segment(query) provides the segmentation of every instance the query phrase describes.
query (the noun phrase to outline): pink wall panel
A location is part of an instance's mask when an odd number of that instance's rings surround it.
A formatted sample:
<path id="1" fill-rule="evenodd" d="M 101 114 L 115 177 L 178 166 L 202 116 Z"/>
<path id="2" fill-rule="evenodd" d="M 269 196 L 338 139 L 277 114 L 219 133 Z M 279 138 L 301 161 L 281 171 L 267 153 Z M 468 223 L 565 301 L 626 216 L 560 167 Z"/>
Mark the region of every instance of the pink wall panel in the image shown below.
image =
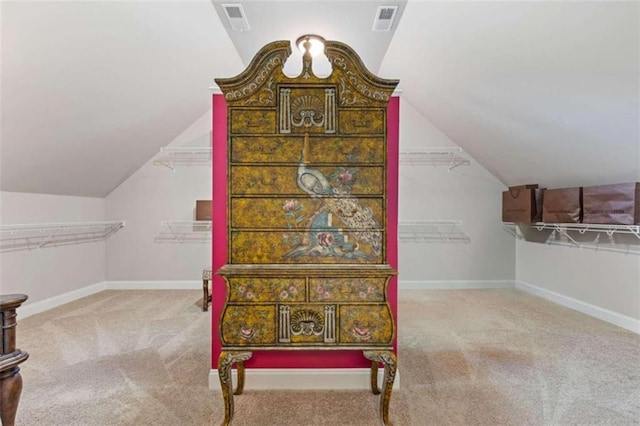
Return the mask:
<path id="1" fill-rule="evenodd" d="M 212 174 L 213 178 L 212 187 L 213 212 L 212 221 L 213 226 L 212 235 L 212 271 L 214 272 L 227 263 L 227 236 L 226 227 L 227 215 L 226 210 L 227 188 L 226 184 L 227 180 L 227 114 L 226 103 L 222 95 L 213 95 L 212 150 Z M 214 274 L 212 281 L 212 368 L 217 369 L 217 361 L 221 348 L 218 332 L 219 319 L 223 308 L 226 295 L 226 290 L 223 278 Z"/>
<path id="2" fill-rule="evenodd" d="M 398 198 L 399 160 L 399 111 L 400 101 L 399 97 L 392 97 L 387 108 L 387 233 L 387 261 L 390 266 L 397 270 L 398 268 Z M 396 276 L 390 280 L 388 293 L 389 301 L 396 325 L 396 336 L 394 340 L 394 350 L 397 354 L 397 335 L 398 323 L 397 312 L 398 300 L 397 287 L 398 277 Z"/>
<path id="3" fill-rule="evenodd" d="M 227 263 L 227 234 L 226 230 L 227 210 L 226 198 L 227 182 L 227 123 L 226 104 L 222 95 L 215 94 L 213 98 L 213 129 L 212 134 L 213 162 L 213 216 L 212 267 L 214 272 Z M 371 363 L 362 356 L 361 351 L 267 351 L 255 352 L 252 358 L 246 362 L 246 368 L 356 368 L 369 367 Z M 398 175 L 399 113 L 399 98 L 393 96 L 388 107 L 388 208 L 387 225 L 388 229 L 387 248 L 388 264 L 397 269 Z M 217 368 L 217 361 L 221 348 L 218 332 L 219 318 L 223 309 L 226 292 L 224 281 L 221 277 L 214 275 L 212 289 L 212 368 Z M 397 324 L 397 278 L 393 277 L 389 286 L 389 302 Z M 394 342 L 394 348 L 397 352 L 397 337 Z"/>

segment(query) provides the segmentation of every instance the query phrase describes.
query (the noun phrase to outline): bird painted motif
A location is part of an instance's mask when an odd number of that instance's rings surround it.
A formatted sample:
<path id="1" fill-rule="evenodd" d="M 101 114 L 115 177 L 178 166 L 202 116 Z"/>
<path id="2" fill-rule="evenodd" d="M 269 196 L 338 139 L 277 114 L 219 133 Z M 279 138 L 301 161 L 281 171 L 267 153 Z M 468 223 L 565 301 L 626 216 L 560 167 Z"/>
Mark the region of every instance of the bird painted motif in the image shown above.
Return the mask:
<path id="1" fill-rule="evenodd" d="M 305 137 L 297 174 L 297 184 L 299 188 L 313 198 L 322 201 L 310 219 L 308 230 L 309 235 L 301 245 L 295 248 L 285 255 L 286 259 L 304 256 L 334 256 L 348 258 L 371 258 L 368 254 L 360 250 L 362 244 L 369 244 L 373 253 L 380 254 L 382 249 L 382 233 L 371 209 L 361 204 L 358 198 L 351 195 L 351 185 L 355 179 L 354 172 L 343 169 L 338 173 L 327 178 L 322 172 L 309 166 L 308 158 L 309 142 L 308 132 Z M 336 227 L 335 218 L 339 221 L 342 226 Z M 347 241 L 350 236 L 354 237 L 357 241 Z M 338 183 L 334 186 L 330 185 L 333 180 Z M 343 229 L 349 230 L 348 234 L 343 232 Z"/>
<path id="2" fill-rule="evenodd" d="M 297 186 L 313 198 L 317 198 L 325 196 L 332 195 L 332 189 L 330 184 L 326 177 L 319 171 L 308 166 L 308 157 L 309 137 L 308 133 L 305 133 L 304 143 L 297 174 Z"/>

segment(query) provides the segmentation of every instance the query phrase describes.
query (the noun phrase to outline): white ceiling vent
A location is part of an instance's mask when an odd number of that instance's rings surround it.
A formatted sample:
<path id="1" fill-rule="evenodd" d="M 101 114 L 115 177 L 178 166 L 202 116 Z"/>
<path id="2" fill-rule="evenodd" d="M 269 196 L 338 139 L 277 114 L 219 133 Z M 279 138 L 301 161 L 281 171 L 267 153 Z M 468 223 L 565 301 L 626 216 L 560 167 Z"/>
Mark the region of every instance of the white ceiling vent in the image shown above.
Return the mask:
<path id="1" fill-rule="evenodd" d="M 375 15 L 372 31 L 390 31 L 398 8 L 398 6 L 379 6 Z"/>
<path id="2" fill-rule="evenodd" d="M 241 4 L 221 4 L 229 21 L 232 29 L 242 31 L 250 29 L 250 27 Z"/>

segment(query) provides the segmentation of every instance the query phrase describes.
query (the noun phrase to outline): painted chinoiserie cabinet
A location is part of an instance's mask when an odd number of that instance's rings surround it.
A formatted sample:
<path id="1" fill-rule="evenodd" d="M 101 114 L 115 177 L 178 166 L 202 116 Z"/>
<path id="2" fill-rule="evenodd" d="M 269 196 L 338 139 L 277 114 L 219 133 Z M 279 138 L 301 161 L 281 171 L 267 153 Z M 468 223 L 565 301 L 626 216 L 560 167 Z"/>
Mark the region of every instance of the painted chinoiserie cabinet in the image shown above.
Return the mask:
<path id="1" fill-rule="evenodd" d="M 216 271 L 226 282 L 226 301 L 220 318 L 219 332 L 222 348 L 217 364 L 225 403 L 225 424 L 229 424 L 233 416 L 232 364 L 238 366 L 238 384 L 235 394 L 241 393 L 244 382 L 244 362 L 257 350 L 360 350 L 371 363 L 371 386 L 374 394 L 381 394 L 380 413 L 383 424 L 389 424 L 388 409 L 396 368 L 393 345 L 396 329 L 388 298 L 389 279 L 397 273 L 387 262 L 387 104 L 398 82 L 379 78 L 370 73 L 353 50 L 342 42 L 326 41 L 324 51 L 332 67 L 332 73 L 326 78 L 316 77 L 312 70 L 312 58 L 308 50 L 304 54 L 301 74 L 294 78 L 285 76 L 281 68 L 291 53 L 289 41 L 275 41 L 261 49 L 244 72 L 233 78 L 216 80 L 227 104 L 227 264 Z M 384 364 L 383 390 L 377 388 L 378 363 Z"/>

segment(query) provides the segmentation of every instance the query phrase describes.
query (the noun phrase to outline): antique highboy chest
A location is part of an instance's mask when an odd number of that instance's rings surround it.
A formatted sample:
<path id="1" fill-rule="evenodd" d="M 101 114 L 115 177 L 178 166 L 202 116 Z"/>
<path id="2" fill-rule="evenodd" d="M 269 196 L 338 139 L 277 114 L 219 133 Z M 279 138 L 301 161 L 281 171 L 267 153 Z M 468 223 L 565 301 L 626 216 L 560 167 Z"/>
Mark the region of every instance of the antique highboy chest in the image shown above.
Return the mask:
<path id="1" fill-rule="evenodd" d="M 235 78 L 215 79 L 227 103 L 227 195 L 227 225 L 228 263 L 215 272 L 225 278 L 227 297 L 220 320 L 219 334 L 222 346 L 218 367 L 225 403 L 225 425 L 233 418 L 232 364 L 238 365 L 238 394 L 242 392 L 245 361 L 257 350 L 302 350 L 306 349 L 359 350 L 371 361 L 371 390 L 378 395 L 377 372 L 379 362 L 385 367 L 380 409 L 382 423 L 389 424 L 388 409 L 396 368 L 393 346 L 395 326 L 387 295 L 389 279 L 397 273 L 387 262 L 387 104 L 398 82 L 379 78 L 368 72 L 353 49 L 340 42 L 326 40 L 324 51 L 332 67 L 332 73 L 326 78 L 316 77 L 312 70 L 312 58 L 307 48 L 304 54 L 301 74 L 294 78 L 286 77 L 281 69 L 291 52 L 290 41 L 276 41 L 261 48 L 245 71 Z M 300 38 L 308 48 L 310 41 Z"/>

